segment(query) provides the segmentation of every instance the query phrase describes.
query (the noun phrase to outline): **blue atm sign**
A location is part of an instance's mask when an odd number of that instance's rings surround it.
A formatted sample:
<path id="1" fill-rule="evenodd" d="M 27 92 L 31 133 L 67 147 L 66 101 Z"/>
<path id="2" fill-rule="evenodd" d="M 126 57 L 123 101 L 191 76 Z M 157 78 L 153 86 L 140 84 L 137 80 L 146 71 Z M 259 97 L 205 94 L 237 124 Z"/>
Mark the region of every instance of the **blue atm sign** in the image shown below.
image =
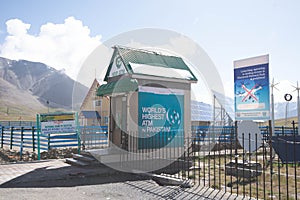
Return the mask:
<path id="1" fill-rule="evenodd" d="M 139 142 L 139 149 L 148 147 L 157 148 L 163 147 L 176 138 L 180 138 L 183 137 L 184 117 L 184 96 L 176 94 L 160 94 L 148 92 L 139 92 L 138 96 L 139 102 L 138 108 Z M 180 144 L 177 140 L 175 143 Z"/>

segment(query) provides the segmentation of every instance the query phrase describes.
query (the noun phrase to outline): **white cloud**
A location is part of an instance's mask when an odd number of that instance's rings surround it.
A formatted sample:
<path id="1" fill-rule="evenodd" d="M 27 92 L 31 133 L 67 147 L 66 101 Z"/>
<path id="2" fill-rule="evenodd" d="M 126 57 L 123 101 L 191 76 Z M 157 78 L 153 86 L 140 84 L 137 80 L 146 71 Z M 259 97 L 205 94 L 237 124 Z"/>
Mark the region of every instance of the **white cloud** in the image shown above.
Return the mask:
<path id="1" fill-rule="evenodd" d="M 40 27 L 40 32 L 36 35 L 32 35 L 28 33 L 31 25 L 25 23 L 18 19 L 11 19 L 6 22 L 8 36 L 5 38 L 5 42 L 0 47 L 0 55 L 7 58 L 14 59 L 24 59 L 26 60 L 42 62 L 59 70 L 65 70 L 65 73 L 75 79 L 79 69 L 80 69 L 81 65 L 85 59 L 100 43 L 101 35 L 90 36 L 90 29 L 86 26 L 83 25 L 82 21 L 78 20 L 73 17 L 67 17 L 62 24 L 46 23 Z"/>
<path id="2" fill-rule="evenodd" d="M 27 34 L 27 30 L 30 29 L 31 24 L 26 24 L 21 21 L 22 20 L 16 19 L 10 19 L 12 20 L 8 20 L 6 23 L 7 28 L 7 32 L 11 35 L 22 35 Z"/>

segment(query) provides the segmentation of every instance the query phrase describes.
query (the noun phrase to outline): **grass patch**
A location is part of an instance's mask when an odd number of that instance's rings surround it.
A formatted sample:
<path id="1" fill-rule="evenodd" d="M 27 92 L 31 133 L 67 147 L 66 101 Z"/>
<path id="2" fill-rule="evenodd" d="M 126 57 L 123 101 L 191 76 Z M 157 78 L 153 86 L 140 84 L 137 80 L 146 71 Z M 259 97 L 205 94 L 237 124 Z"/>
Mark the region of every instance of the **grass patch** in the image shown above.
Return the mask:
<path id="1" fill-rule="evenodd" d="M 272 163 L 273 171 L 271 176 L 270 165 L 267 165 L 268 162 L 262 160 L 262 156 L 257 160 L 262 166 L 262 174 L 256 178 L 248 179 L 237 178 L 232 176 L 225 175 L 225 164 L 234 158 L 229 155 L 215 155 L 214 157 L 210 156 L 202 157 L 195 157 L 194 166 L 201 170 L 190 170 L 188 178 L 194 180 L 195 184 L 203 185 L 204 180 L 211 188 L 217 189 L 226 188 L 227 191 L 241 195 L 249 196 L 262 199 L 270 199 L 274 198 L 289 199 L 295 199 L 295 186 L 299 195 L 300 190 L 300 166 L 292 164 L 284 164 Z M 256 156 L 250 157 L 252 162 L 256 162 Z M 296 169 L 296 180 L 295 177 L 295 167 Z M 247 154 L 244 158 L 249 158 Z M 240 154 L 239 159 L 243 158 Z M 275 157 L 274 161 L 278 161 Z M 182 174 L 188 174 L 183 172 L 182 172 Z"/>

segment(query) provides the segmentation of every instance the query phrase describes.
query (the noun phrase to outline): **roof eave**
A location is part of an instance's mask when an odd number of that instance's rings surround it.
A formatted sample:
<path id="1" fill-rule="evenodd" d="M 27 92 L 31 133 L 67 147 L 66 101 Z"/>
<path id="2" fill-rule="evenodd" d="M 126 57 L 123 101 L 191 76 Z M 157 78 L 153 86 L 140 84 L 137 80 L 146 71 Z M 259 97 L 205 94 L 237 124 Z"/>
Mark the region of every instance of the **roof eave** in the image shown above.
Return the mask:
<path id="1" fill-rule="evenodd" d="M 196 79 L 182 79 L 178 78 L 164 77 L 152 75 L 148 75 L 142 74 L 134 73 L 130 76 L 133 78 L 138 79 L 145 79 L 149 80 L 166 81 L 174 82 L 189 83 L 197 83 L 198 80 Z"/>

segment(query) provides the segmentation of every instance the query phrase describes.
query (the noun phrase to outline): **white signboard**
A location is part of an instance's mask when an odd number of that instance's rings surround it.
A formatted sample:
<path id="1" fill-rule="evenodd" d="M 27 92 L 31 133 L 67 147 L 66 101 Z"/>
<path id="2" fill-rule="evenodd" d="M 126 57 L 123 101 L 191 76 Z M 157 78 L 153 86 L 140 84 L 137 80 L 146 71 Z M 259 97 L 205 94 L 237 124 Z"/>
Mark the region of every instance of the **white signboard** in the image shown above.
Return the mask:
<path id="1" fill-rule="evenodd" d="M 44 134 L 63 133 L 72 133 L 76 132 L 76 118 L 74 113 L 52 113 L 47 114 L 42 114 L 40 115 L 41 133 Z"/>
<path id="2" fill-rule="evenodd" d="M 63 133 L 69 133 L 76 132 L 76 127 L 75 120 L 70 120 L 68 121 L 54 121 L 42 122 L 41 125 L 41 132 L 44 134 Z"/>

